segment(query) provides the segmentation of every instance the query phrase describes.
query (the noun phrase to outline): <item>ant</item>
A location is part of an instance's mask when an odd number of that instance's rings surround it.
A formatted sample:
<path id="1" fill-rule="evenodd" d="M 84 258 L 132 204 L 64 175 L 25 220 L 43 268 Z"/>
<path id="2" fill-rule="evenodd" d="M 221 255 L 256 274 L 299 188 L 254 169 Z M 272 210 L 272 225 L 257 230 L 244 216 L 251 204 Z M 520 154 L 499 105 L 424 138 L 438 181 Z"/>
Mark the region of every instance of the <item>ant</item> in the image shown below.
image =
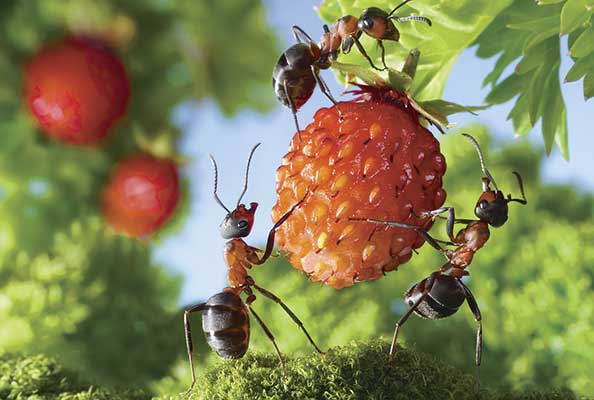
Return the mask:
<path id="1" fill-rule="evenodd" d="M 373 69 L 380 71 L 387 70 L 388 68 L 385 62 L 385 49 L 383 43 L 384 40 L 399 41 L 401 35 L 393 22 L 420 21 L 424 22 L 431 26 L 432 24 L 431 20 L 422 16 L 414 16 L 400 17 L 393 15 L 397 10 L 412 0 L 406 0 L 397 6 L 389 13 L 377 7 L 371 7 L 364 9 L 358 19 L 352 15 L 347 15 L 342 17 L 335 21 L 331 30 L 325 24 L 321 44 L 322 52 L 332 61 L 336 61 L 340 46 L 344 54 L 348 54 L 354 43 L 360 52 L 367 60 Z M 377 68 L 365 50 L 359 40 L 363 32 L 371 37 L 376 39 L 377 43 L 381 50 L 381 59 L 384 69 Z"/>
<path id="2" fill-rule="evenodd" d="M 254 265 L 262 265 L 272 254 L 276 231 L 304 201 L 307 194 L 276 222 L 269 233 L 265 250 L 261 256 L 257 255 L 263 250 L 248 245 L 242 238 L 248 236 L 253 226 L 254 216 L 258 203 L 251 202 L 249 210 L 240 202 L 247 189 L 249 169 L 253 155 L 260 142 L 252 148 L 247 163 L 244 188 L 233 211 L 229 210 L 219 198 L 217 193 L 218 171 L 214 157 L 210 155 L 214 170 L 214 197 L 216 202 L 228 212 L 220 226 L 221 236 L 225 239 L 230 239 L 225 246 L 224 255 L 228 268 L 228 286 L 223 291 L 212 296 L 205 302 L 191 307 L 184 312 L 184 327 L 188 357 L 191 371 L 192 383 L 186 394 L 194 387 L 196 380 L 192 357 L 193 345 L 189 318 L 192 313 L 202 311 L 202 327 L 209 345 L 221 358 L 241 358 L 246 352 L 249 345 L 250 332 L 249 311 L 252 314 L 276 350 L 283 372 L 283 376 L 286 377 L 285 364 L 274 337 L 259 315 L 252 309 L 252 304 L 256 299 L 253 289 L 280 305 L 291 318 L 301 329 L 319 354 L 324 354 L 313 340 L 300 320 L 282 300 L 271 292 L 256 284 L 253 278 L 246 271 Z M 243 293 L 247 296 L 245 301 L 239 296 Z"/>
<path id="3" fill-rule="evenodd" d="M 466 269 L 472 261 L 474 254 L 483 247 L 490 237 L 489 226 L 498 227 L 504 225 L 508 218 L 508 203 L 515 202 L 527 205 L 522 178 L 519 173 L 514 171 L 522 197 L 521 199 L 513 198 L 510 193 L 506 199 L 492 176 L 485 166 L 482 152 L 478 143 L 470 134 L 462 134 L 470 140 L 478 153 L 482 171 L 485 175 L 482 179 L 482 192 L 473 211 L 478 219 L 456 219 L 454 207 L 445 207 L 421 213 L 420 218 L 430 217 L 433 219 L 448 211 L 446 229 L 449 241 L 436 240 L 426 232 L 417 226 L 399 222 L 385 221 L 369 218 L 351 218 L 351 219 L 413 230 L 422 236 L 426 242 L 443 254 L 448 260 L 443 266 L 428 277 L 411 286 L 405 294 L 405 301 L 410 308 L 396 323 L 388 359 L 392 362 L 399 330 L 413 312 L 421 317 L 434 320 L 448 317 L 455 313 L 466 300 L 477 323 L 475 361 L 477 372 L 481 363 L 482 347 L 482 319 L 479 307 L 471 291 L 460 278 L 469 274 Z M 454 229 L 455 223 L 466 224 L 454 237 Z M 445 248 L 441 245 L 456 246 L 453 250 Z M 493 184 L 495 190 L 491 189 L 490 184 Z"/>
<path id="4" fill-rule="evenodd" d="M 332 95 L 327 85 L 320 75 L 319 71 L 328 69 L 331 64 L 328 56 L 323 54 L 321 49 L 306 32 L 297 26 L 293 26 L 292 30 L 297 43 L 288 48 L 280 57 L 273 71 L 272 78 L 272 84 L 278 100 L 292 111 L 295 124 L 300 138 L 300 129 L 297 117 L 297 111 L 308 101 L 317 84 L 322 91 L 338 109 L 338 104 Z M 301 41 L 302 36 L 307 43 Z"/>

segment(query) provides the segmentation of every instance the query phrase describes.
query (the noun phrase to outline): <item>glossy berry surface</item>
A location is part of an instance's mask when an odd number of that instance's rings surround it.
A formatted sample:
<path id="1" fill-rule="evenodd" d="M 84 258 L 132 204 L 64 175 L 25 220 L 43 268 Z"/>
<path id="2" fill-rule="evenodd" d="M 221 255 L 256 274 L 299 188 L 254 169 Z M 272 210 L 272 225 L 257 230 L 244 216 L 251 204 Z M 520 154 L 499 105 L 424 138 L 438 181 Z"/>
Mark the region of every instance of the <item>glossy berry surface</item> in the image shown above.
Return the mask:
<path id="1" fill-rule="evenodd" d="M 174 211 L 179 201 L 180 195 L 178 172 L 176 164 L 169 160 L 159 159 L 147 154 L 137 154 L 118 163 L 113 170 L 110 178 L 103 192 L 103 214 L 109 224 L 117 231 L 133 236 L 142 236 L 150 234 L 159 229 L 168 219 Z"/>
<path id="2" fill-rule="evenodd" d="M 78 38 L 68 38 L 56 44 L 50 45 L 40 50 L 25 68 L 25 96 L 27 105 L 42 131 L 49 136 L 70 144 L 81 145 L 89 145 L 97 143 L 106 137 L 118 119 L 125 115 L 130 95 L 129 81 L 123 65 L 113 53 L 92 39 Z"/>
<path id="3" fill-rule="evenodd" d="M 424 244 L 422 238 L 414 231 L 358 221 L 350 221 L 349 217 L 398 221 L 429 228 L 432 221 L 416 217 L 420 212 L 439 208 L 444 203 L 446 195 L 442 187 L 442 177 L 446 169 L 445 159 L 440 152 L 439 143 L 429 131 L 420 125 L 416 112 L 400 100 L 398 93 L 390 90 L 368 88 L 358 100 L 338 103 L 344 117 L 341 123 L 335 107 L 321 109 L 314 115 L 314 120 L 301 134 L 301 141 L 295 136 L 277 171 L 277 188 L 278 200 L 271 215 L 275 221 L 309 192 L 306 200 L 279 229 L 276 236 L 278 245 L 290 254 L 291 264 L 309 275 L 310 279 L 338 289 L 352 285 L 357 282 L 377 279 L 411 259 L 412 250 Z"/>

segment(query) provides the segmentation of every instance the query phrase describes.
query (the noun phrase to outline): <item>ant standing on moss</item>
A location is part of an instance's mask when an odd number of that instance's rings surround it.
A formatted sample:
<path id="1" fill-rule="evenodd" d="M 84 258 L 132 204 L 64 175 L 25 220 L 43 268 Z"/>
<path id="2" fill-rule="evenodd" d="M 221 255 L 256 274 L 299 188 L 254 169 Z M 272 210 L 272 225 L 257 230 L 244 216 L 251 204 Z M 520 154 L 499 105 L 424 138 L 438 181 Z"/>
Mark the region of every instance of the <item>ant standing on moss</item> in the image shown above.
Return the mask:
<path id="1" fill-rule="evenodd" d="M 396 227 L 415 230 L 428 243 L 446 257 L 447 261 L 443 266 L 428 277 L 413 285 L 405 294 L 405 301 L 410 308 L 396 323 L 389 355 L 392 361 L 400 328 L 407 320 L 413 312 L 421 317 L 428 319 L 440 319 L 453 315 L 466 300 L 477 324 L 475 360 L 477 371 L 481 363 L 482 345 L 482 318 L 477 302 L 469 289 L 460 278 L 469 274 L 466 268 L 471 264 L 474 254 L 485 245 L 490 236 L 489 226 L 498 227 L 504 225 L 508 218 L 508 203 L 517 202 L 523 205 L 527 204 L 522 179 L 519 173 L 513 172 L 517 179 L 522 199 L 512 198 L 511 194 L 505 198 L 492 176 L 485 166 L 482 152 L 476 140 L 470 134 L 462 134 L 471 141 L 478 153 L 482 170 L 485 175 L 482 179 L 482 192 L 473 211 L 478 220 L 456 219 L 454 207 L 446 207 L 421 213 L 422 218 L 430 217 L 435 218 L 448 211 L 446 229 L 449 241 L 435 239 L 418 226 L 397 222 L 379 220 L 371 218 L 349 218 L 353 220 L 364 221 Z M 455 236 L 453 231 L 455 223 L 466 224 Z M 456 246 L 453 250 L 441 246 Z M 489 188 L 492 183 L 495 190 Z"/>
<path id="2" fill-rule="evenodd" d="M 283 376 L 286 376 L 284 361 L 273 335 L 251 305 L 256 299 L 253 289 L 280 305 L 301 329 L 319 354 L 324 354 L 313 340 L 299 319 L 280 298 L 257 284 L 247 271 L 254 265 L 262 265 L 272 254 L 276 231 L 304 201 L 307 195 L 296 204 L 274 224 L 268 235 L 266 247 L 262 255 L 257 255 L 263 251 L 248 245 L 242 238 L 248 236 L 252 228 L 258 203 L 252 202 L 249 209 L 240 202 L 247 189 L 250 161 L 260 142 L 252 149 L 247 163 L 244 188 L 233 211 L 229 210 L 217 196 L 218 172 L 215 159 L 210 155 L 214 170 L 214 197 L 216 202 L 228 212 L 220 227 L 222 237 L 229 240 L 225 246 L 224 255 L 228 268 L 228 286 L 223 291 L 212 296 L 205 302 L 192 307 L 184 311 L 184 327 L 187 349 L 192 378 L 192 383 L 186 394 L 194 387 L 196 380 L 192 358 L 193 346 L 189 316 L 195 312 L 202 312 L 202 327 L 209 345 L 222 358 L 241 358 L 248 350 L 250 333 L 249 312 L 252 314 L 274 346 L 283 370 Z M 239 295 L 246 294 L 245 302 Z"/>

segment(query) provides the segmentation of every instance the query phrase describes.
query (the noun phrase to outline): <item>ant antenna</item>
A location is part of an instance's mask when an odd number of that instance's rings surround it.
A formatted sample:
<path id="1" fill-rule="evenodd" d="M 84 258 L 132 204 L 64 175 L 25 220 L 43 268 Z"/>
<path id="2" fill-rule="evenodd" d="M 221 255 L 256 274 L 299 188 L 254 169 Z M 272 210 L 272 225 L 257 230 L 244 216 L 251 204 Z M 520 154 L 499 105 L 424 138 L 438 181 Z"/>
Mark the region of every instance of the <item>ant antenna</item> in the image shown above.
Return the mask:
<path id="1" fill-rule="evenodd" d="M 412 0 L 405 0 L 400 4 L 395 7 L 388 15 L 389 16 L 393 15 L 395 11 L 396 11 L 400 8 Z"/>
<path id="2" fill-rule="evenodd" d="M 218 170 L 216 162 L 212 154 L 209 154 L 210 159 L 212 163 L 214 170 L 214 197 L 217 203 L 222 207 L 230 214 L 231 212 L 223 203 L 218 196 L 217 192 L 218 182 Z"/>
<path id="3" fill-rule="evenodd" d="M 398 22 L 417 21 L 425 22 L 427 25 L 432 26 L 432 23 L 430 19 L 422 16 L 417 16 L 413 15 L 413 16 L 402 17 L 392 16 L 388 19 L 392 19 Z"/>
<path id="4" fill-rule="evenodd" d="M 461 133 L 470 140 L 476 149 L 479 156 L 482 171 L 484 174 L 494 186 L 496 191 L 499 191 L 498 187 L 494 179 L 488 170 L 485 166 L 484 162 L 484 158 L 482 152 L 478 143 L 475 138 L 471 136 L 472 135 L 465 133 Z"/>
<path id="5" fill-rule="evenodd" d="M 242 198 L 246 192 L 248 187 L 248 178 L 250 165 L 253 155 L 255 151 L 261 144 L 262 143 L 257 143 L 252 149 L 249 156 L 247 163 L 245 175 L 245 181 L 243 190 L 237 202 L 237 207 L 239 206 Z"/>
<path id="6" fill-rule="evenodd" d="M 520 190 L 522 197 L 522 199 L 516 199 L 512 198 L 511 194 L 508 194 L 507 201 L 508 202 L 516 202 L 520 203 L 524 205 L 527 204 L 527 200 L 525 195 L 523 182 L 521 176 L 518 172 L 514 171 L 511 172 L 516 176 Z"/>

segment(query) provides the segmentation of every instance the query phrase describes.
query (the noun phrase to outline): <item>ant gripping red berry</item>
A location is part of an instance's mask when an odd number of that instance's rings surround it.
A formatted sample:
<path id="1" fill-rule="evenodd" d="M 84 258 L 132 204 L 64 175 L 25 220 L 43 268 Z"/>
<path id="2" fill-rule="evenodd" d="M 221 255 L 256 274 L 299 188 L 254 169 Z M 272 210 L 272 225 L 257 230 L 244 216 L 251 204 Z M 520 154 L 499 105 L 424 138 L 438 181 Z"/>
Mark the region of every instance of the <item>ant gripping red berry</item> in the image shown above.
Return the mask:
<path id="1" fill-rule="evenodd" d="M 192 384 L 187 393 L 192 389 L 196 381 L 192 357 L 193 347 L 189 318 L 192 313 L 202 311 L 202 327 L 209 345 L 222 358 L 241 358 L 248 350 L 250 333 L 249 312 L 252 314 L 276 350 L 284 375 L 286 375 L 284 362 L 274 337 L 263 321 L 253 309 L 252 304 L 256 299 L 253 289 L 280 305 L 301 329 L 319 354 L 324 354 L 313 340 L 299 319 L 283 301 L 271 292 L 256 284 L 253 278 L 246 272 L 254 265 L 261 265 L 272 255 L 276 230 L 290 217 L 294 210 L 301 206 L 307 195 L 297 203 L 275 223 L 268 235 L 266 248 L 260 257 L 262 250 L 248 245 L 242 238 L 248 236 L 253 226 L 255 212 L 259 204 L 252 202 L 249 209 L 240 201 L 247 190 L 249 169 L 252 157 L 259 143 L 251 149 L 246 168 L 244 188 L 233 211 L 226 207 L 217 195 L 218 171 L 215 158 L 210 155 L 214 170 L 214 199 L 227 213 L 220 227 L 221 235 L 224 239 L 230 239 L 225 246 L 224 255 L 228 268 L 228 287 L 221 292 L 210 297 L 206 302 L 194 306 L 184 311 L 184 324 L 187 349 L 192 377 Z M 247 296 L 245 301 L 239 296 L 243 293 Z"/>
<path id="2" fill-rule="evenodd" d="M 324 24 L 324 33 L 320 45 L 323 55 L 331 61 L 336 61 L 340 48 L 344 54 L 348 54 L 354 44 L 369 63 L 371 67 L 379 71 L 388 69 L 385 60 L 385 49 L 383 44 L 383 40 L 399 41 L 401 35 L 393 22 L 420 21 L 424 22 L 431 26 L 432 24 L 430 19 L 420 16 L 414 16 L 400 17 L 393 15 L 397 10 L 412 0 L 406 0 L 397 6 L 389 13 L 377 7 L 372 7 L 364 9 L 358 19 L 352 15 L 347 15 L 340 18 L 334 23 L 331 30 Z M 359 40 L 363 33 L 375 39 L 381 50 L 381 57 L 383 69 L 377 68 L 365 50 Z"/>
<path id="3" fill-rule="evenodd" d="M 515 202 L 525 205 L 527 201 L 525 196 L 523 182 L 520 174 L 514 171 L 522 197 L 521 199 L 512 198 L 511 194 L 505 198 L 492 176 L 485 166 L 482 152 L 476 140 L 470 134 L 463 134 L 471 141 L 478 153 L 482 170 L 485 175 L 482 179 L 482 192 L 475 207 L 474 214 L 479 219 L 456 219 L 454 208 L 444 207 L 432 211 L 422 212 L 420 218 L 435 218 L 448 211 L 446 229 L 449 241 L 443 241 L 434 238 L 418 226 L 398 222 L 386 221 L 369 218 L 351 218 L 351 219 L 413 230 L 423 237 L 425 241 L 444 255 L 447 261 L 443 266 L 428 277 L 413 285 L 405 294 L 405 301 L 410 308 L 396 323 L 390 351 L 390 361 L 393 357 L 399 330 L 413 312 L 421 317 L 429 319 L 441 319 L 454 314 L 466 299 L 477 324 L 475 363 L 478 371 L 481 362 L 482 344 L 482 333 L 481 314 L 474 296 L 460 278 L 469 274 L 466 269 L 472 261 L 474 254 L 485 245 L 490 236 L 489 227 L 501 227 L 508 220 L 508 203 Z M 458 223 L 467 225 L 454 236 L 454 225 Z M 454 246 L 454 250 L 442 246 Z M 494 186 L 495 190 L 491 189 L 490 184 Z"/>

